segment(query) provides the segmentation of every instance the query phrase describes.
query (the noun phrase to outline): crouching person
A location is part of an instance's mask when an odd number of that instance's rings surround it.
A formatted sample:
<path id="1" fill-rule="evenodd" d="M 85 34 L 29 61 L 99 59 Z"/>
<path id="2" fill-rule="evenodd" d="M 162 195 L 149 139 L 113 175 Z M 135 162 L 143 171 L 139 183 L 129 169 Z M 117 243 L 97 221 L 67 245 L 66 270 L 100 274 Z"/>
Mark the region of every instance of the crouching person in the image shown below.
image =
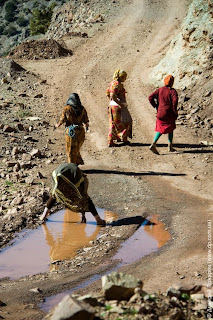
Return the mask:
<path id="1" fill-rule="evenodd" d="M 103 226 L 106 224 L 105 220 L 101 219 L 97 211 L 93 202 L 87 193 L 88 187 L 88 179 L 85 173 L 80 170 L 76 164 L 72 163 L 65 163 L 58 166 L 52 173 L 52 182 L 53 184 L 52 193 L 48 200 L 45 208 L 43 213 L 40 217 L 40 221 L 45 221 L 47 216 L 50 212 L 50 210 L 57 201 L 64 204 L 66 208 L 68 208 L 72 211 L 76 212 L 80 212 L 82 215 L 82 222 L 86 224 L 85 212 L 90 211 L 96 220 L 97 224 Z"/>

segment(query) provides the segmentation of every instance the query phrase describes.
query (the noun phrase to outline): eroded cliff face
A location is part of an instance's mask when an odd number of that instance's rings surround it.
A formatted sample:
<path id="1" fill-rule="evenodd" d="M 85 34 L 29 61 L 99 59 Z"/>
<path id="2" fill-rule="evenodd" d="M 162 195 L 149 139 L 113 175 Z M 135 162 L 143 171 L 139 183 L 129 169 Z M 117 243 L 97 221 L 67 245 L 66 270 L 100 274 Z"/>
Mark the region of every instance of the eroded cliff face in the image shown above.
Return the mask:
<path id="1" fill-rule="evenodd" d="M 89 32 L 93 29 L 94 25 L 101 26 L 99 25 L 106 21 L 106 19 L 113 14 L 120 8 L 121 4 L 111 0 L 88 0 L 84 1 L 78 0 L 70 1 L 59 8 L 56 9 L 52 17 L 52 20 L 49 28 L 46 34 L 47 38 L 59 39 L 65 35 L 80 36 L 86 37 L 88 32 Z"/>
<path id="2" fill-rule="evenodd" d="M 166 55 L 154 69 L 151 75 L 151 81 L 157 86 L 162 85 L 162 80 L 166 74 L 173 74 L 175 77 L 175 88 L 181 88 L 192 86 L 197 83 L 204 72 L 212 69 L 213 53 L 212 55 L 213 41 L 213 0 L 193 0 L 190 6 L 185 19 L 183 22 L 181 32 L 174 38 Z"/>

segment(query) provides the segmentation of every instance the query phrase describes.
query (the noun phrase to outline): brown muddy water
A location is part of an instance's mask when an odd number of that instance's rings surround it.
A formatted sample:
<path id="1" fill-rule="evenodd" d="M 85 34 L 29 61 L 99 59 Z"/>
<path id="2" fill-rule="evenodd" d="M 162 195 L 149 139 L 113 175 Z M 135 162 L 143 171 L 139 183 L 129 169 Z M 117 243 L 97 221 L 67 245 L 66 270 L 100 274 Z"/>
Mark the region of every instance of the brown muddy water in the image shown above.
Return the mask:
<path id="1" fill-rule="evenodd" d="M 40 305 L 41 309 L 47 312 L 51 309 L 61 301 L 65 295 L 70 294 L 77 290 L 78 290 L 87 286 L 93 282 L 100 279 L 102 276 L 112 272 L 127 264 L 130 264 L 138 260 L 144 256 L 152 252 L 156 251 L 165 244 L 167 243 L 170 238 L 169 232 L 165 229 L 165 225 L 161 222 L 157 220 L 158 215 L 154 215 L 152 218 L 145 220 L 137 230 L 130 238 L 125 241 L 117 252 L 112 259 L 117 260 L 118 262 L 117 266 L 107 272 L 105 272 L 102 274 L 95 275 L 91 278 L 71 289 L 58 294 L 47 298 L 45 302 Z"/>
<path id="2" fill-rule="evenodd" d="M 80 223 L 81 219 L 81 214 L 72 212 L 69 210 L 62 210 L 49 216 L 47 222 L 34 230 L 25 230 L 18 235 L 13 244 L 4 249 L 0 254 L 0 278 L 8 277 L 12 279 L 16 279 L 27 275 L 31 275 L 56 270 L 56 265 L 53 261 L 69 259 L 72 258 L 76 255 L 76 251 L 81 248 L 89 245 L 89 242 L 97 238 L 101 228 L 97 226 L 96 222 L 91 213 L 86 213 L 87 223 L 85 224 Z M 109 223 L 118 219 L 115 213 L 103 209 L 97 208 L 99 215 Z"/>

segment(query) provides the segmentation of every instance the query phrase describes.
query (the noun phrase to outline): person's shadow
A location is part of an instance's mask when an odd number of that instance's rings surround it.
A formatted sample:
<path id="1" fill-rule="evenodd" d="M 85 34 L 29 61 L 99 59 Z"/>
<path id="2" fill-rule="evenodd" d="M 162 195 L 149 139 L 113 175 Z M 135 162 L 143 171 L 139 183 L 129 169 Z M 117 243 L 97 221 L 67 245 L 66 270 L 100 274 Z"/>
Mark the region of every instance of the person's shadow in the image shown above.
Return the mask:
<path id="1" fill-rule="evenodd" d="M 147 147 L 151 145 L 147 143 L 134 142 L 130 142 L 128 145 L 129 147 Z M 127 145 L 128 144 L 126 144 L 122 142 L 118 143 L 113 147 L 117 148 L 122 147 Z"/>
<path id="2" fill-rule="evenodd" d="M 142 216 L 131 216 L 133 217 L 122 218 L 124 219 L 119 219 L 115 221 L 114 221 L 107 225 L 113 226 L 111 227 L 126 225 L 139 225 L 139 226 L 143 224 L 144 223 L 148 224 L 148 225 L 152 224 L 152 225 L 154 224 Z"/>
<path id="3" fill-rule="evenodd" d="M 211 145 L 197 144 L 192 144 L 178 143 L 174 143 L 173 146 L 177 151 L 179 153 L 213 153 L 213 149 Z M 169 145 L 167 144 L 159 144 L 161 143 L 157 144 L 157 147 L 166 147 Z M 212 149 L 209 149 L 210 148 Z"/>
<path id="4" fill-rule="evenodd" d="M 95 169 L 86 169 L 81 171 L 85 172 L 83 173 L 90 174 L 108 174 L 123 175 L 135 177 L 140 176 L 148 176 L 146 175 L 155 176 L 184 176 L 187 174 L 179 173 L 155 172 L 151 171 L 143 172 L 135 172 L 123 171 L 113 170 Z"/>

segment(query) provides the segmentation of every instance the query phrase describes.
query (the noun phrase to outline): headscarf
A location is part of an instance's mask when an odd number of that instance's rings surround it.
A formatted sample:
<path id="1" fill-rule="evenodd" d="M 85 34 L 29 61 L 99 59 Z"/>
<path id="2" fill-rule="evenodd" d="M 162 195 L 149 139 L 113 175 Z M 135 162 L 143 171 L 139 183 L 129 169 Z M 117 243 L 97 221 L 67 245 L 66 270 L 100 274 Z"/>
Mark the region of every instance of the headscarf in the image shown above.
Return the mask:
<path id="1" fill-rule="evenodd" d="M 72 107 L 76 115 L 76 116 L 80 116 L 83 110 L 83 106 L 82 105 L 78 94 L 76 93 L 71 93 L 66 103 L 66 105 L 68 105 Z"/>
<path id="2" fill-rule="evenodd" d="M 126 75 L 127 77 L 127 73 L 123 70 L 118 69 L 114 72 L 113 76 L 113 80 L 118 80 L 121 76 Z"/>
<path id="3" fill-rule="evenodd" d="M 174 82 L 174 77 L 171 75 L 167 75 L 164 80 L 165 87 L 166 86 L 172 87 Z"/>

